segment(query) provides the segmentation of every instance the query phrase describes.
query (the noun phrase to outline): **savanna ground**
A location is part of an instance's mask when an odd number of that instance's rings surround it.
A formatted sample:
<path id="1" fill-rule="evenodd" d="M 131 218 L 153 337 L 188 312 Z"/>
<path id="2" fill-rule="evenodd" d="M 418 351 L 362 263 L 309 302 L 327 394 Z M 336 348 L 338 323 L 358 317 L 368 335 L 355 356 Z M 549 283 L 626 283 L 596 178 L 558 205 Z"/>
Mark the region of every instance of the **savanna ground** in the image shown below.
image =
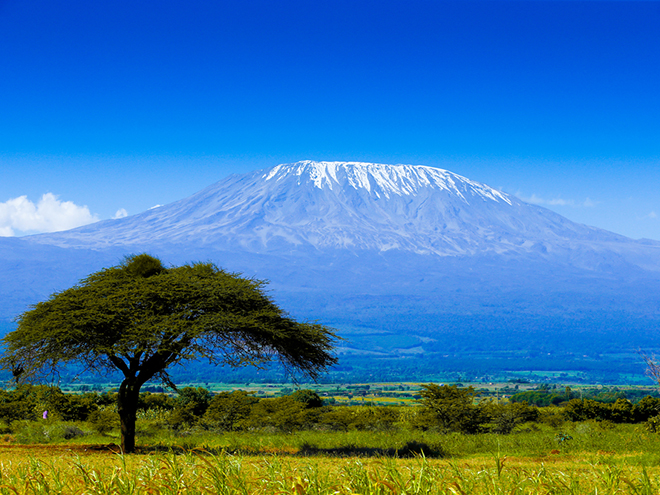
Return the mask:
<path id="1" fill-rule="evenodd" d="M 215 431 L 208 413 L 198 419 L 180 414 L 182 403 L 168 411 L 162 408 L 142 410 L 138 418 L 137 454 L 122 455 L 118 427 L 98 428 L 103 416 L 77 421 L 51 414 L 48 419 L 12 420 L 0 435 L 0 494 L 177 494 L 182 493 L 279 494 L 660 494 L 660 423 L 656 417 L 640 422 L 631 422 L 645 401 L 633 403 L 619 396 L 624 392 L 632 396 L 646 394 L 647 390 L 551 387 L 505 383 L 480 390 L 483 409 L 490 412 L 484 432 L 468 434 L 459 431 L 439 432 L 437 428 L 415 427 L 413 419 L 423 410 L 418 399 L 419 386 L 404 384 L 333 386 L 319 392 L 336 404 L 359 403 L 373 405 L 340 405 L 325 412 L 333 416 L 335 423 L 316 423 L 315 429 L 282 430 L 289 420 L 268 424 L 260 414 L 239 431 Z M 521 392 L 572 400 L 541 408 L 533 421 L 519 419 L 507 434 L 496 433 L 495 418 L 510 413 L 508 394 Z M 37 399 L 41 393 L 61 401 L 74 396 L 57 394 L 50 388 L 37 388 L 25 396 L 38 401 L 27 408 L 39 413 L 44 407 Z M 263 394 L 271 404 L 292 405 L 285 395 L 292 391 L 285 388 Z M 378 418 L 379 412 L 396 412 L 392 424 L 353 422 L 357 417 Z M 622 410 L 615 405 L 627 406 L 628 422 L 617 422 Z M 9 415 L 20 402 L 7 402 L 1 412 Z M 609 403 L 577 400 L 588 393 Z M 581 420 L 579 414 L 601 415 L 599 419 Z M 345 424 L 342 431 L 327 428 L 338 428 L 338 411 Z M 659 401 L 648 402 L 656 415 Z M 301 411 L 287 409 L 290 418 Z M 591 408 L 570 408 L 590 403 Z M 276 387 L 258 386 L 268 392 Z M 222 397 L 223 390 L 216 390 L 216 398 Z M 499 403 L 503 409 L 492 408 Z"/>
<path id="2" fill-rule="evenodd" d="M 114 442 L 115 434 L 81 437 L 58 444 L 38 445 L 1 444 L 0 449 L 0 493 L 169 494 L 179 493 L 350 494 L 422 493 L 433 494 L 613 494 L 660 494 L 660 435 L 647 432 L 639 425 L 604 425 L 597 422 L 581 422 L 563 426 L 561 431 L 548 427 L 506 435 L 488 434 L 469 435 L 403 431 L 389 432 L 300 432 L 288 434 L 248 433 L 203 434 L 161 434 L 137 441 L 141 446 L 137 454 L 123 456 Z"/>

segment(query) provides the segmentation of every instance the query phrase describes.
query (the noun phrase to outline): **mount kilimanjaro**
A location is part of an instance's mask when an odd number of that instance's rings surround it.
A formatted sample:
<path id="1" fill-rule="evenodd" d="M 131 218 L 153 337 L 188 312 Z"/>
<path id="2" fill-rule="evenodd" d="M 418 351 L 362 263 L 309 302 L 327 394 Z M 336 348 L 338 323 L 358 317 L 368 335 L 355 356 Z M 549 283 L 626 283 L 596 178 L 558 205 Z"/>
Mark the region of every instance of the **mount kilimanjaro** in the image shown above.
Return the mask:
<path id="1" fill-rule="evenodd" d="M 69 231 L 18 238 L 0 238 L 0 316 L 8 319 L 54 291 L 64 289 L 91 272 L 116 263 L 126 254 L 146 251 L 174 264 L 207 259 L 229 270 L 271 280 L 272 296 L 296 317 L 315 319 L 336 327 L 347 340 L 340 351 L 344 362 L 358 363 L 365 372 L 411 366 L 433 369 L 550 369 L 631 372 L 637 361 L 635 350 L 660 347 L 656 329 L 660 320 L 660 242 L 632 240 L 600 229 L 577 224 L 557 214 L 448 171 L 424 166 L 305 161 L 227 178 L 186 199 L 122 219 L 104 221 Z M 617 366 L 607 358 L 617 354 Z"/>

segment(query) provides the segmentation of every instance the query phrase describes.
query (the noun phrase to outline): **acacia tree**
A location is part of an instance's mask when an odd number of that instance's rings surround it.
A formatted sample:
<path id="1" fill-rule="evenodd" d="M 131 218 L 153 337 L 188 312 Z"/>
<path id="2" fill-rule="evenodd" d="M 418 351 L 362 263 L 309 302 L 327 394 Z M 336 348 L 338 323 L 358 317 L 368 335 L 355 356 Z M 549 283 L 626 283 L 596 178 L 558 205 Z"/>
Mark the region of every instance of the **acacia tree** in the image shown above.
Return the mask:
<path id="1" fill-rule="evenodd" d="M 126 257 L 121 264 L 92 274 L 73 287 L 52 295 L 47 301 L 38 303 L 17 318 L 18 328 L 3 339 L 5 350 L 0 366 L 11 371 L 18 380 L 37 380 L 69 363 L 81 363 L 87 371 L 105 372 L 116 369 L 125 376 L 119 388 L 117 403 L 121 424 L 122 448 L 125 453 L 135 451 L 135 424 L 140 387 L 154 377 L 173 387 L 168 371 L 173 365 L 203 358 L 215 364 L 227 364 L 233 366 L 260 365 L 276 357 L 288 371 L 297 371 L 314 379 L 337 359 L 331 354 L 336 337 L 329 328 L 315 323 L 297 322 L 280 309 L 264 292 L 264 282 L 229 273 L 208 262 L 166 268 L 160 260 L 146 254 Z"/>

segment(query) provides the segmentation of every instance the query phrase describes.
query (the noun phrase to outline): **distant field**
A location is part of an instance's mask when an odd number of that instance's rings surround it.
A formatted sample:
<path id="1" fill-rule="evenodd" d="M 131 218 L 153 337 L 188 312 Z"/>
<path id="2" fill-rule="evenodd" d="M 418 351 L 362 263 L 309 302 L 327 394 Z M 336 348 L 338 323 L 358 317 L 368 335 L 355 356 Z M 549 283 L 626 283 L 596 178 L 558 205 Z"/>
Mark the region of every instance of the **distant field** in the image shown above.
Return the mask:
<path id="1" fill-rule="evenodd" d="M 361 383 L 351 384 L 327 384 L 301 383 L 296 385 L 275 383 L 271 384 L 251 383 L 240 384 L 228 383 L 177 383 L 178 388 L 190 386 L 205 388 L 215 393 L 226 391 L 242 390 L 254 393 L 257 397 L 266 398 L 290 394 L 295 388 L 311 389 L 315 391 L 328 403 L 340 405 L 415 405 L 422 382 Z M 506 399 L 517 393 L 537 389 L 544 384 L 524 382 L 515 383 L 510 382 L 460 382 L 463 387 L 473 386 L 481 398 Z M 572 383 L 570 386 L 574 394 L 579 395 L 602 391 L 631 392 L 640 397 L 647 395 L 658 395 L 658 386 L 622 385 L 578 384 Z M 104 392 L 116 389 L 117 383 L 105 384 L 76 384 L 62 387 L 63 391 L 73 393 L 88 391 Z M 158 385 L 152 386 L 143 386 L 143 391 L 174 393 Z M 561 392 L 568 384 L 556 383 L 549 386 L 549 390 Z"/>

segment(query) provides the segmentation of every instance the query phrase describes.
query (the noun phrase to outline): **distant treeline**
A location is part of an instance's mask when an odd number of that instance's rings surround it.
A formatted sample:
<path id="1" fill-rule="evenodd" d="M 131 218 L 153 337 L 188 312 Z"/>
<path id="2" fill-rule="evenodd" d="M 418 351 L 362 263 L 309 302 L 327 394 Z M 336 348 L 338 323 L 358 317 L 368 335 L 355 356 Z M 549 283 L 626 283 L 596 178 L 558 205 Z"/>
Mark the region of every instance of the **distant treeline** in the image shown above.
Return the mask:
<path id="1" fill-rule="evenodd" d="M 543 423 L 559 427 L 564 421 L 607 421 L 615 423 L 646 423 L 651 432 L 660 429 L 660 399 L 648 396 L 634 404 L 629 399 L 618 397 L 612 402 L 573 398 L 571 389 L 566 389 L 563 394 L 553 394 L 545 390 L 520 393 L 504 404 L 492 399 L 476 400 L 475 388 L 428 384 L 422 386 L 416 406 L 347 406 L 327 405 L 315 391 L 303 389 L 281 397 L 259 398 L 245 391 L 213 393 L 202 387 L 186 387 L 173 394 L 145 392 L 141 393 L 138 418 L 142 428 L 137 434 L 149 434 L 149 430 L 167 429 L 175 431 L 190 431 L 194 429 L 216 432 L 263 430 L 289 432 L 307 429 L 326 431 L 372 430 L 384 431 L 402 428 L 467 433 L 493 432 L 507 434 L 522 428 L 533 428 L 534 423 Z M 115 394 L 90 392 L 81 394 L 65 394 L 59 388 L 50 386 L 22 386 L 12 390 L 0 390 L 0 418 L 5 424 L 5 433 L 12 433 L 16 425 L 31 421 L 56 420 L 85 423 L 102 435 L 118 427 Z M 550 397 L 548 405 L 539 407 L 524 398 L 534 400 Z M 563 397 L 561 408 L 554 405 L 553 396 Z"/>

